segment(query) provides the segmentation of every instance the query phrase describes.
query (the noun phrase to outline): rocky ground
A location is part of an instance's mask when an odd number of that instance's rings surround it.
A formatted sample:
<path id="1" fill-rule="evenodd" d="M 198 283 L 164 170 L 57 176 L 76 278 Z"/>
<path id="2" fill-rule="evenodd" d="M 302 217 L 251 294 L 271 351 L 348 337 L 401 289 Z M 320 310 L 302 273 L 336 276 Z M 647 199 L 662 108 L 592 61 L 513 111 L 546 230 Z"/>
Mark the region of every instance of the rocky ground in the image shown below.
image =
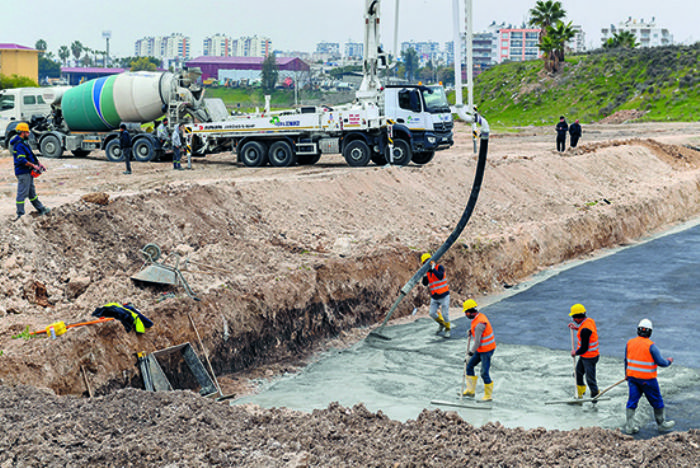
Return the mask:
<path id="1" fill-rule="evenodd" d="M 189 341 L 203 357 L 197 331 L 225 395 L 256 390 L 249 379 L 296 369 L 307 356 L 327 345 L 356 341 L 383 318 L 400 289 L 417 268 L 421 252 L 436 249 L 450 233 L 466 204 L 476 163 L 468 128 L 458 127 L 456 146 L 425 166 L 348 168 L 339 157 L 328 157 L 312 167 L 250 169 L 236 164 L 230 153 L 194 161 L 194 171 L 174 172 L 168 163 L 135 164 L 133 176 L 121 175 L 122 165 L 109 163 L 100 155 L 44 161 L 50 170 L 36 181 L 38 194 L 53 211 L 48 217 L 27 216 L 13 224 L 14 180 L 8 152 L 0 155 L 0 272 L 0 388 L 1 413 L 0 466 L 85 465 L 199 466 L 209 464 L 264 466 L 340 465 L 463 466 L 469 461 L 488 466 L 576 465 L 639 466 L 691 466 L 698 463 L 698 432 L 673 434 L 648 441 L 635 441 L 616 432 L 593 429 L 568 432 L 507 429 L 493 425 L 475 429 L 452 413 L 430 412 L 403 424 L 358 408 L 333 407 L 307 415 L 279 409 L 232 408 L 185 391 L 154 395 L 127 387 L 143 388 L 135 356 Z M 700 145 L 700 124 L 587 124 L 580 148 L 557 154 L 551 129 L 525 128 L 514 134 L 493 134 L 482 193 L 469 226 L 443 260 L 450 273 L 454 302 L 498 292 L 551 265 L 593 254 L 597 249 L 623 244 L 699 215 L 700 153 L 683 145 Z M 118 322 L 75 328 L 55 340 L 27 337 L 25 331 L 39 330 L 56 321 L 71 323 L 87 319 L 95 308 L 112 301 L 131 302 L 156 323 L 145 335 L 127 334 Z M 143 267 L 142 247 L 150 242 L 160 245 L 167 265 L 178 263 L 200 302 L 192 300 L 178 287 L 141 285 L 129 279 Z M 427 313 L 425 292 L 416 287 L 399 308 L 397 319 L 410 320 L 412 308 Z M 169 370 L 179 379 L 183 370 Z"/>

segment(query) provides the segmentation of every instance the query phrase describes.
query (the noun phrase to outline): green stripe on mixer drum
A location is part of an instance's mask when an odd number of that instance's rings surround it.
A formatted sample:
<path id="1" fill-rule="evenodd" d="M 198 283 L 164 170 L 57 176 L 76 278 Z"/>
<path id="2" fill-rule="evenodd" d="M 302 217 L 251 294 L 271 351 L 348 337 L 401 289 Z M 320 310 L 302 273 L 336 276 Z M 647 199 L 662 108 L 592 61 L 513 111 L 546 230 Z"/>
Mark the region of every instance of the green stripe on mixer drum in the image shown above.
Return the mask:
<path id="1" fill-rule="evenodd" d="M 61 107 L 64 118 L 70 129 L 77 131 L 101 131 L 110 130 L 101 119 L 93 102 L 93 88 L 96 81 L 89 81 L 66 91 L 63 97 Z"/>
<path id="2" fill-rule="evenodd" d="M 100 99 L 100 105 L 104 121 L 114 128 L 118 127 L 122 120 L 117 112 L 114 100 L 114 86 L 117 79 L 118 75 L 111 75 L 106 81 L 102 89 L 102 93 Z"/>

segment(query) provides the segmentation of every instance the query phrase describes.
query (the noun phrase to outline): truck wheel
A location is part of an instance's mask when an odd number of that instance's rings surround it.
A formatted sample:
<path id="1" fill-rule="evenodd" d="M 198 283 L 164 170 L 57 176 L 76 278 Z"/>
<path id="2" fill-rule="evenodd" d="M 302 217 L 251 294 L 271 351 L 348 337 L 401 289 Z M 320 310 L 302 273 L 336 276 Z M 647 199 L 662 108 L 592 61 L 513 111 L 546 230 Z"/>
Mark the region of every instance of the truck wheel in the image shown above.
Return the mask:
<path id="1" fill-rule="evenodd" d="M 249 167 L 257 167 L 265 165 L 267 162 L 267 154 L 265 146 L 261 143 L 257 141 L 249 141 L 243 145 L 240 151 L 240 157 L 242 162 Z"/>
<path id="2" fill-rule="evenodd" d="M 416 164 L 422 165 L 426 164 L 432 160 L 435 154 L 435 151 L 428 151 L 424 152 L 417 152 L 413 154 L 412 161 Z"/>
<path id="3" fill-rule="evenodd" d="M 71 152 L 74 156 L 79 157 L 85 157 L 90 154 L 90 150 L 76 149 L 75 150 L 71 150 Z"/>
<path id="4" fill-rule="evenodd" d="M 311 155 L 297 155 L 297 161 L 299 165 L 311 165 L 315 164 L 320 160 L 321 156 L 320 152 L 319 154 Z"/>
<path id="5" fill-rule="evenodd" d="M 112 139 L 114 140 L 109 141 L 105 147 L 105 153 L 108 160 L 112 162 L 122 162 L 124 158 L 123 154 L 119 145 L 119 141 L 116 139 Z"/>
<path id="6" fill-rule="evenodd" d="M 287 141 L 276 141 L 270 145 L 268 156 L 269 161 L 272 166 L 279 167 L 285 167 L 293 165 L 296 163 L 296 158 L 291 146 Z"/>
<path id="7" fill-rule="evenodd" d="M 42 139 L 40 143 L 40 151 L 44 157 L 53 159 L 55 158 L 59 158 L 62 156 L 63 150 L 60 140 L 56 135 L 49 134 Z"/>
<path id="8" fill-rule="evenodd" d="M 408 143 L 404 140 L 400 139 L 395 139 L 393 147 L 393 164 L 401 166 L 407 165 L 411 160 L 412 156 L 412 152 L 410 147 Z M 386 155 L 387 162 L 391 162 L 391 158 L 389 156 L 389 149 L 387 146 L 387 157 Z"/>
<path id="9" fill-rule="evenodd" d="M 358 167 L 366 166 L 370 160 L 371 154 L 369 146 L 362 140 L 355 140 L 347 144 L 343 150 L 343 155 L 349 166 Z"/>
<path id="10" fill-rule="evenodd" d="M 155 149 L 151 141 L 145 138 L 141 138 L 136 141 L 133 145 L 132 150 L 132 155 L 134 160 L 141 162 L 147 162 L 151 161 L 154 157 L 155 153 Z"/>

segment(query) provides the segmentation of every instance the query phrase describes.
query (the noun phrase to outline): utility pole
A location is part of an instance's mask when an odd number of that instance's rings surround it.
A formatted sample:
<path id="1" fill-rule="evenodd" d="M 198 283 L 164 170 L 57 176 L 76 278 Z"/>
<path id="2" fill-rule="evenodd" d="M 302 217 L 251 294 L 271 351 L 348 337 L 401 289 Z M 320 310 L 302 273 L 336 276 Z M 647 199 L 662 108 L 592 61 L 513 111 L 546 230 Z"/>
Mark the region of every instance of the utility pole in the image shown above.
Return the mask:
<path id="1" fill-rule="evenodd" d="M 102 37 L 105 39 L 106 43 L 106 50 L 105 48 L 106 53 L 104 57 L 103 66 L 103 68 L 107 68 L 109 60 L 109 41 L 111 37 L 111 31 L 107 30 L 102 32 Z"/>

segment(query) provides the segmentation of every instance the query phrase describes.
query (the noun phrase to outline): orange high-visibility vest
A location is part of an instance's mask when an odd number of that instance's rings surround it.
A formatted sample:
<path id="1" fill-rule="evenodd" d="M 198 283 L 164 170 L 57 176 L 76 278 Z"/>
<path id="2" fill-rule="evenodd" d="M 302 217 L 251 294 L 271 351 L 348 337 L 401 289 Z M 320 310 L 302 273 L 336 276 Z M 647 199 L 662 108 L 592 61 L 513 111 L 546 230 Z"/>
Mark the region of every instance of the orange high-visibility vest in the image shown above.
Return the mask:
<path id="1" fill-rule="evenodd" d="M 448 285 L 446 271 L 442 280 L 438 279 L 436 275 L 431 270 L 427 272 L 428 281 L 429 281 L 428 287 L 431 295 L 432 296 L 443 294 L 449 292 L 449 287 Z M 439 266 L 440 265 L 436 265 L 435 267 L 436 271 Z"/>
<path id="2" fill-rule="evenodd" d="M 650 347 L 654 344 L 649 338 L 639 336 L 628 341 L 627 346 L 627 367 L 626 376 L 642 379 L 653 379 L 657 377 L 657 366 L 650 351 Z"/>
<path id="3" fill-rule="evenodd" d="M 481 323 L 485 323 L 485 328 L 482 334 L 480 342 L 476 352 L 481 353 L 491 351 L 496 348 L 496 342 L 492 327 L 487 317 L 483 313 L 478 313 L 476 317 L 471 320 L 471 336 L 474 338 L 476 326 Z"/>
<path id="4" fill-rule="evenodd" d="M 591 335 L 589 341 L 589 345 L 588 350 L 580 357 L 587 358 L 591 358 L 599 356 L 599 347 L 597 329 L 596 325 L 593 319 L 589 318 L 586 318 L 579 327 L 577 334 L 577 338 L 578 344 L 577 349 L 581 347 L 581 332 L 583 329 L 587 329 L 591 330 Z"/>

